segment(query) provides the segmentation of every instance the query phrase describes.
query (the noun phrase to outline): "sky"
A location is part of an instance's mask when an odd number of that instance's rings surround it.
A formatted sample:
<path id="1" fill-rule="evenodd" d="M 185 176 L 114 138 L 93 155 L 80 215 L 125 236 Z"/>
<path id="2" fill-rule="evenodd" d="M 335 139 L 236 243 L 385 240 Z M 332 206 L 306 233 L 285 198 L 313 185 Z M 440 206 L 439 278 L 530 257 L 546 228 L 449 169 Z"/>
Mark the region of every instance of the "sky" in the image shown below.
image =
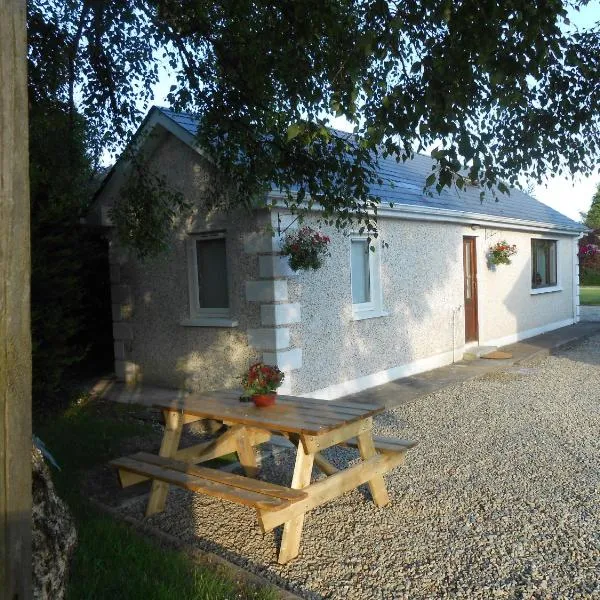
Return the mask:
<path id="1" fill-rule="evenodd" d="M 586 178 L 549 177 L 546 182 L 535 187 L 533 193 L 535 198 L 578 222 L 581 218 L 581 212 L 585 212 L 589 209 L 592 198 L 600 181 L 600 163 L 595 174 Z M 569 10 L 570 28 L 587 28 L 600 21 L 600 0 L 593 0 L 579 11 Z M 165 98 L 173 81 L 172 81 L 167 69 L 163 67 L 160 71 L 160 78 L 158 83 L 154 88 L 154 98 L 153 105 L 166 106 Z M 353 128 L 343 119 L 332 119 L 332 126 L 350 132 Z"/>

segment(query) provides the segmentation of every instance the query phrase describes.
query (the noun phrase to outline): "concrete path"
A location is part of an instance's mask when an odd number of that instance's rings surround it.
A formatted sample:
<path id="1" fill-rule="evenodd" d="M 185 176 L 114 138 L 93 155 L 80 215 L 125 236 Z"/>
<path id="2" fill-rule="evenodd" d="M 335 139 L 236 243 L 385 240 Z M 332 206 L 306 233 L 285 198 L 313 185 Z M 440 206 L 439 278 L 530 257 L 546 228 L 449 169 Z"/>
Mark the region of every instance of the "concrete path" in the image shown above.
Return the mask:
<path id="1" fill-rule="evenodd" d="M 600 306 L 582 305 L 580 308 L 580 317 L 582 322 L 600 322 Z"/>
<path id="2" fill-rule="evenodd" d="M 462 361 L 443 367 L 405 378 L 400 379 L 345 397 L 345 401 L 374 401 L 390 408 L 410 402 L 420 397 L 458 383 L 470 380 L 494 371 L 511 366 L 538 356 L 547 356 L 559 348 L 575 341 L 584 339 L 600 331 L 600 323 L 586 322 L 562 328 L 500 348 L 500 350 L 512 353 L 513 359 L 502 360 L 478 359 L 470 361 Z"/>
<path id="3" fill-rule="evenodd" d="M 586 338 L 600 331 L 600 323 L 586 322 L 559 329 L 501 348 L 513 354 L 513 358 L 508 360 L 500 360 L 478 359 L 470 361 L 464 361 L 409 377 L 396 380 L 343 398 L 347 401 L 375 401 L 389 408 L 410 402 L 420 397 L 447 387 L 453 384 L 467 381 L 493 371 L 510 366 L 539 355 L 543 356 L 548 355 L 558 348 L 575 341 Z M 182 390 L 148 386 L 143 386 L 131 389 L 111 378 L 103 378 L 97 382 L 91 391 L 92 395 L 122 403 L 152 406 L 157 403 L 179 399 L 188 393 Z"/>

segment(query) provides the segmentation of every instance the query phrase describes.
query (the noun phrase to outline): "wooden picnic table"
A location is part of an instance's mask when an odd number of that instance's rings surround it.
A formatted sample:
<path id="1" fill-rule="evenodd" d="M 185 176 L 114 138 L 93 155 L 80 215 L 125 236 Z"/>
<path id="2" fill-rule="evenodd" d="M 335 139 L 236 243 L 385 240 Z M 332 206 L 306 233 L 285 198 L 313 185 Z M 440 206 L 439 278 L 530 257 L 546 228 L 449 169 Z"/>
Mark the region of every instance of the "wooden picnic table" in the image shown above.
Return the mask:
<path id="1" fill-rule="evenodd" d="M 283 564 L 297 556 L 306 512 L 367 482 L 375 504 L 381 507 L 390 502 L 382 474 L 403 463 L 407 450 L 417 444 L 406 440 L 373 437 L 371 419 L 385 408 L 369 402 L 327 401 L 301 397 L 279 395 L 274 406 L 259 409 L 251 403 L 239 402 L 240 392 L 232 389 L 212 392 L 190 395 L 182 399 L 159 405 L 165 420 L 165 430 L 158 456 L 146 453 L 139 453 L 110 462 L 118 469 L 122 486 L 132 485 L 148 478 L 154 479 L 145 515 L 150 516 L 164 509 L 169 485 L 176 485 L 197 492 L 229 500 L 255 508 L 262 531 L 267 532 L 280 525 L 284 526 L 278 561 Z M 254 448 L 270 439 L 273 434 L 283 435 L 296 446 L 297 452 L 291 488 L 255 479 L 258 469 Z M 224 426 L 216 439 L 180 450 L 179 445 L 183 425 L 203 419 L 216 421 Z M 338 471 L 320 452 L 335 445 L 356 446 L 363 460 L 353 466 Z M 246 477 L 197 465 L 236 451 Z M 311 484 L 313 465 L 328 476 Z"/>

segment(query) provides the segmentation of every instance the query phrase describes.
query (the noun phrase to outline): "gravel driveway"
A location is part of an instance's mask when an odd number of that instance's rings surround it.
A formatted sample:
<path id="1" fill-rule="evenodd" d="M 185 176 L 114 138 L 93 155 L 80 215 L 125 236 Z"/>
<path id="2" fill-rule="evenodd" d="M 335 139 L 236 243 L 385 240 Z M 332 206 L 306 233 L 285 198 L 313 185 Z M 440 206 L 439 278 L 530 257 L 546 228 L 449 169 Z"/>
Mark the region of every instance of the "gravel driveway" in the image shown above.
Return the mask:
<path id="1" fill-rule="evenodd" d="M 277 531 L 263 536 L 258 529 L 253 510 L 178 490 L 171 491 L 166 512 L 151 518 L 150 523 L 194 545 L 211 550 L 308 598 L 356 599 L 439 598 L 600 598 L 600 336 L 595 336 L 557 355 L 502 371 L 430 395 L 376 417 L 377 433 L 420 440 L 420 445 L 408 454 L 407 465 L 386 476 L 392 504 L 380 510 L 364 498 L 369 493 L 361 488 L 315 510 L 306 519 L 300 557 L 283 567 L 276 562 Z M 292 472 L 293 456 L 287 451 L 263 462 L 263 474 L 281 482 L 281 472 Z M 335 463 L 343 466 L 357 457 L 354 451 L 341 449 L 325 454 Z M 137 501 L 121 510 L 139 519 L 143 515 L 144 501 Z"/>

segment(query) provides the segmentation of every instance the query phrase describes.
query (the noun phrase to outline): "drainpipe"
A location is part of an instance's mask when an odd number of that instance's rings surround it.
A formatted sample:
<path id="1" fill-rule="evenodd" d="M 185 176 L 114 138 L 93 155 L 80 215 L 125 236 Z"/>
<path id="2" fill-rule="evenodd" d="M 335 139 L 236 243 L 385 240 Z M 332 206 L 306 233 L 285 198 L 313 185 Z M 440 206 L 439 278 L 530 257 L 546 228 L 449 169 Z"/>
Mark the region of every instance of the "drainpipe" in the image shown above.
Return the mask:
<path id="1" fill-rule="evenodd" d="M 458 306 L 452 310 L 452 324 L 453 330 L 452 343 L 453 365 L 455 362 L 455 325 L 457 314 L 462 310 L 463 306 L 464 305 L 460 305 Z"/>
<path id="2" fill-rule="evenodd" d="M 573 320 L 574 324 L 578 323 L 580 319 L 579 294 L 580 294 L 579 271 L 579 241 L 585 235 L 582 231 L 574 241 L 574 254 L 572 274 L 573 280 Z"/>

